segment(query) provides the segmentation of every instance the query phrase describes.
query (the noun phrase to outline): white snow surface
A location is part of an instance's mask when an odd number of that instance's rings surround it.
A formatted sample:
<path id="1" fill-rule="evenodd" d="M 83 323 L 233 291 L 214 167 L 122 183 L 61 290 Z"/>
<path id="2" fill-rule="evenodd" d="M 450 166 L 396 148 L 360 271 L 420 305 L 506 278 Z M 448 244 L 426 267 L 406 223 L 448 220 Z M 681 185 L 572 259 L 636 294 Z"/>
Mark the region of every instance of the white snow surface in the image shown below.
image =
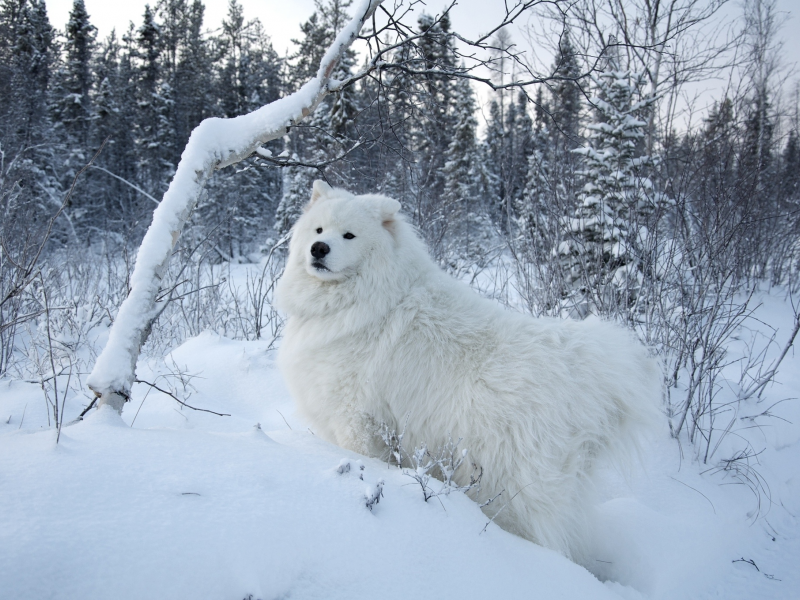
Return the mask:
<path id="1" fill-rule="evenodd" d="M 167 396 L 138 383 L 121 417 L 108 407 L 91 412 L 85 420 L 63 428 L 59 443 L 47 420 L 42 392 L 35 384 L 0 380 L 0 598 L 116 599 L 169 598 L 213 599 L 340 598 L 548 598 L 663 598 L 788 599 L 800 597 L 800 407 L 792 400 L 771 408 L 780 418 L 741 419 L 737 431 L 722 442 L 719 454 L 745 436 L 760 454 L 754 466 L 769 486 L 771 501 L 763 498 L 758 512 L 754 494 L 727 473 L 699 463 L 684 439 L 682 452 L 666 432 L 643 451 L 642 467 L 628 476 L 607 472 L 598 490 L 597 529 L 591 533 L 595 575 L 557 554 L 489 525 L 477 506 L 458 491 L 424 502 L 418 485 L 393 466 L 337 448 L 315 437 L 296 413 L 265 342 L 231 341 L 208 331 L 176 348 L 165 360 L 140 360 L 138 376 L 153 382 L 168 364 L 191 375 L 191 405 L 231 415 L 223 417 L 184 408 Z M 800 361 L 791 352 L 766 400 L 743 407 L 742 416 L 761 413 L 776 401 L 800 396 Z M 787 334 L 792 315 L 783 299 L 765 294 L 759 316 Z M 67 419 L 75 418 L 88 399 L 70 396 L 66 405 Z M 373 492 L 383 479 L 381 500 L 368 510 L 365 495 Z M 338 473 L 343 460 L 365 466 Z"/>

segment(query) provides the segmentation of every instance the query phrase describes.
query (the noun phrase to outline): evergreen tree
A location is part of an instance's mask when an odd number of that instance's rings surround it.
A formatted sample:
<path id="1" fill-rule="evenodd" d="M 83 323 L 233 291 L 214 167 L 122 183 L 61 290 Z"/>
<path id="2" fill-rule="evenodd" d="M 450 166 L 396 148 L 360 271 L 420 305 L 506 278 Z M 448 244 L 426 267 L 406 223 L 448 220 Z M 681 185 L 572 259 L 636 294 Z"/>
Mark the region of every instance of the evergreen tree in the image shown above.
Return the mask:
<path id="1" fill-rule="evenodd" d="M 553 186 L 553 148 L 550 143 L 551 137 L 548 125 L 549 121 L 549 108 L 544 99 L 542 88 L 538 88 L 535 103 L 535 120 L 531 137 L 531 150 L 528 160 L 526 179 L 526 186 L 516 207 L 517 225 L 528 250 L 539 252 L 545 249 L 545 234 L 552 219 L 559 216 L 554 205 L 555 193 Z"/>
<path id="2" fill-rule="evenodd" d="M 203 35 L 203 22 L 205 8 L 201 0 L 194 0 L 188 10 L 186 17 L 186 38 L 180 50 L 175 72 L 175 85 L 178 92 L 175 99 L 175 134 L 180 146 L 186 143 L 192 130 L 206 117 L 211 116 L 214 102 L 214 85 L 211 52 L 208 43 Z"/>
<path id="3" fill-rule="evenodd" d="M 513 228 L 511 223 L 517 219 L 516 209 L 521 203 L 525 188 L 529 166 L 528 161 L 533 151 L 533 123 L 527 111 L 527 97 L 524 92 L 520 92 L 516 100 L 509 103 L 504 111 L 500 102 L 493 100 L 490 106 L 490 114 L 485 137 L 484 148 L 490 185 L 489 192 L 492 217 L 504 230 L 509 231 Z"/>
<path id="4" fill-rule="evenodd" d="M 36 239 L 48 218 L 61 203 L 60 183 L 53 170 L 58 158 L 54 154 L 54 140 L 52 134 L 52 123 L 48 110 L 48 93 L 55 51 L 54 36 L 43 0 L 4 0 L 0 6 L 0 144 L 3 154 L 0 177 L 0 209 L 3 215 L 0 225 L 0 236 L 7 245 L 2 251 L 14 254 L 26 244 L 26 240 Z"/>
<path id="5" fill-rule="evenodd" d="M 352 131 L 352 118 L 357 110 L 353 90 L 347 90 L 332 96 L 328 96 L 318 107 L 305 126 L 294 127 L 286 144 L 294 160 L 312 164 L 324 163 L 335 157 L 349 142 L 348 138 Z M 290 83 L 296 88 L 315 76 L 324 52 L 347 21 L 346 9 L 350 6 L 351 1 L 333 0 L 315 0 L 316 10 L 301 27 L 303 37 L 299 40 L 293 40 L 298 47 L 297 52 L 291 57 L 294 74 Z M 282 196 L 276 214 L 275 229 L 279 236 L 287 233 L 310 196 L 312 182 L 320 173 L 306 167 L 290 167 L 284 169 Z M 352 188 L 350 164 L 344 162 L 333 166 L 326 172 L 337 184 Z M 337 65 L 334 78 L 343 79 L 350 75 L 356 56 L 349 51 Z"/>
<path id="6" fill-rule="evenodd" d="M 582 115 L 582 102 L 583 94 L 579 79 L 581 72 L 577 52 L 572 44 L 570 30 L 565 30 L 559 41 L 558 50 L 552 69 L 552 75 L 555 79 L 550 88 L 550 97 L 548 102 L 547 129 L 549 134 L 550 178 L 555 193 L 558 199 L 559 210 L 572 211 L 581 184 L 579 175 L 582 168 L 582 157 L 572 150 L 585 144 L 581 134 L 583 120 Z"/>
<path id="7" fill-rule="evenodd" d="M 746 115 L 743 130 L 742 146 L 738 162 L 738 176 L 747 195 L 758 196 L 763 200 L 770 196 L 771 181 L 769 177 L 773 164 L 773 141 L 774 121 L 771 114 L 771 106 L 766 88 L 757 91 L 746 107 Z"/>
<path id="8" fill-rule="evenodd" d="M 592 146 L 573 151 L 585 158 L 586 168 L 583 174 L 586 180 L 574 218 L 567 220 L 567 240 L 559 250 L 565 256 L 569 283 L 588 301 L 591 294 L 615 292 L 606 286 L 613 282 L 616 287 L 632 293 L 635 262 L 632 247 L 639 232 L 639 218 L 647 215 L 653 208 L 652 184 L 643 172 L 645 167 L 653 163 L 651 157 L 641 155 L 638 151 L 646 123 L 642 116 L 652 99 L 635 100 L 643 83 L 642 76 L 620 71 L 608 71 L 600 74 L 597 83 L 599 95 L 593 99 L 598 118 L 590 127 Z"/>
<path id="9" fill-rule="evenodd" d="M 166 188 L 163 157 L 171 155 L 168 143 L 166 148 L 160 143 L 164 141 L 163 135 L 158 128 L 161 116 L 165 111 L 165 105 L 168 100 L 159 96 L 162 91 L 161 68 L 160 60 L 162 47 L 161 30 L 149 5 L 145 5 L 142 24 L 136 31 L 136 103 L 135 135 L 136 139 L 139 179 L 145 190 L 156 196 L 160 196 Z"/>
<path id="10" fill-rule="evenodd" d="M 47 93 L 53 59 L 53 32 L 48 19 L 44 0 L 32 0 L 25 2 L 5 0 L 0 7 L 0 61 L 4 66 L 0 71 L 0 137 L 7 152 L 34 145 L 42 141 L 42 136 L 47 129 Z"/>
<path id="11" fill-rule="evenodd" d="M 507 179 L 506 175 L 505 130 L 505 124 L 502 116 L 500 104 L 497 100 L 492 100 L 484 140 L 483 149 L 489 184 L 487 192 L 490 211 L 495 222 L 505 223 L 505 199 L 507 195 L 506 186 Z"/>
<path id="12" fill-rule="evenodd" d="M 572 44 L 569 30 L 565 30 L 559 41 L 558 51 L 552 71 L 552 75 L 555 79 L 551 88 L 550 113 L 552 124 L 549 128 L 555 153 L 561 158 L 566 158 L 572 156 L 572 150 L 580 145 L 581 109 L 581 100 L 582 94 L 579 83 L 580 69 L 575 48 Z"/>
<path id="13" fill-rule="evenodd" d="M 94 96 L 95 118 L 93 129 L 93 145 L 98 147 L 107 139 L 106 147 L 97 160 L 97 165 L 128 181 L 136 180 L 135 156 L 132 132 L 132 112 L 128 107 L 126 101 L 132 88 L 124 77 L 121 66 L 121 48 L 116 36 L 116 32 L 112 31 L 108 38 L 100 45 L 99 54 L 95 62 L 98 85 Z M 137 192 L 121 181 L 110 175 L 93 171 L 91 175 L 95 185 L 91 195 L 98 197 L 92 203 L 101 208 L 96 215 L 97 225 L 107 231 L 117 231 L 124 216 L 133 217 L 132 207 L 138 203 Z M 135 222 L 138 216 L 128 222 Z"/>
<path id="14" fill-rule="evenodd" d="M 457 251 L 463 257 L 481 257 L 488 249 L 488 226 L 483 201 L 487 179 L 476 138 L 477 126 L 474 95 L 468 80 L 460 78 L 455 86 L 455 103 L 453 109 L 454 131 L 445 155 L 445 161 L 443 169 L 444 181 L 444 193 L 442 201 L 448 215 L 449 227 L 448 237 L 450 247 L 457 245 Z"/>
<path id="15" fill-rule="evenodd" d="M 533 123 L 527 111 L 527 95 L 520 90 L 516 101 L 509 104 L 506 120 L 506 133 L 507 141 L 505 145 L 506 153 L 507 177 L 506 192 L 507 198 L 505 199 L 507 227 L 511 230 L 510 223 L 516 218 L 515 207 L 519 205 L 525 190 L 529 164 L 529 159 L 533 151 Z"/>
<path id="16" fill-rule="evenodd" d="M 66 131 L 65 143 L 83 159 L 85 150 L 88 146 L 91 122 L 94 116 L 91 100 L 91 92 L 94 84 L 93 67 L 93 56 L 96 38 L 96 29 L 89 21 L 89 17 L 83 0 L 75 0 L 65 32 L 65 63 L 62 70 L 58 115 L 60 123 Z"/>
<path id="17" fill-rule="evenodd" d="M 424 103 L 425 117 L 417 122 L 413 132 L 413 146 L 416 165 L 414 170 L 415 190 L 414 188 L 417 224 L 434 253 L 438 253 L 445 229 L 446 212 L 440 201 L 444 192 L 443 170 L 446 152 L 451 140 L 454 128 L 453 102 L 455 95 L 455 79 L 446 73 L 456 68 L 455 54 L 448 15 L 444 15 L 437 21 L 426 13 L 419 17 L 418 23 L 422 36 L 419 41 L 420 65 L 421 69 L 437 71 L 433 73 L 426 73 L 421 79 L 417 97 Z"/>
<path id="18" fill-rule="evenodd" d="M 708 202 L 720 197 L 719 191 L 734 184 L 736 161 L 736 139 L 738 134 L 734 116 L 733 105 L 730 99 L 725 98 L 713 107 L 705 121 L 705 127 L 701 135 L 702 153 L 702 166 L 698 192 L 695 195 L 698 202 Z"/>
<path id="19" fill-rule="evenodd" d="M 290 89 L 296 90 L 311 78 L 315 76 L 322 58 L 330 40 L 330 32 L 320 18 L 319 9 L 311 15 L 307 21 L 300 26 L 302 37 L 298 40 L 291 41 L 298 46 L 296 53 L 289 58 L 292 65 L 289 77 Z"/>
<path id="20" fill-rule="evenodd" d="M 414 206 L 414 173 L 413 148 L 418 121 L 423 118 L 414 99 L 414 83 L 410 75 L 399 70 L 386 72 L 382 81 L 383 89 L 376 82 L 370 90 L 370 80 L 365 80 L 363 91 L 364 105 L 370 108 L 370 113 L 378 113 L 373 116 L 374 126 L 377 131 L 388 130 L 388 135 L 383 136 L 382 141 L 376 148 L 380 153 L 374 162 L 373 171 L 377 180 L 381 181 L 381 188 L 383 192 L 400 201 L 406 206 Z M 410 60 L 410 48 L 399 48 L 395 54 L 395 61 L 401 62 Z M 370 149 L 363 152 L 372 158 L 376 157 L 375 149 Z"/>
<path id="21" fill-rule="evenodd" d="M 64 166 L 59 170 L 60 188 L 68 190 L 78 172 L 89 160 L 94 152 L 92 146 L 92 127 L 95 116 L 93 102 L 94 76 L 94 52 L 96 44 L 96 29 L 91 23 L 83 0 L 74 0 L 64 35 L 63 60 L 54 76 L 55 82 L 53 95 L 54 136 L 60 163 Z M 70 222 L 80 230 L 96 217 L 96 206 L 91 193 L 92 177 L 86 177 L 78 181 L 70 200 L 68 213 Z"/>

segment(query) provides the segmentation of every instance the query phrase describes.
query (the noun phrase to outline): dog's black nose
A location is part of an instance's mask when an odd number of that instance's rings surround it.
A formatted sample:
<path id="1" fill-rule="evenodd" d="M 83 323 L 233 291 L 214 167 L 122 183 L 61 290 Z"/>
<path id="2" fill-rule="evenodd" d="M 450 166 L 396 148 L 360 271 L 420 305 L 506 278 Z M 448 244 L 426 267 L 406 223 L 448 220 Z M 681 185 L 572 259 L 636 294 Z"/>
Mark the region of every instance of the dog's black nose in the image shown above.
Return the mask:
<path id="1" fill-rule="evenodd" d="M 314 258 L 320 259 L 326 256 L 330 251 L 330 247 L 326 243 L 317 241 L 311 247 L 311 253 Z"/>

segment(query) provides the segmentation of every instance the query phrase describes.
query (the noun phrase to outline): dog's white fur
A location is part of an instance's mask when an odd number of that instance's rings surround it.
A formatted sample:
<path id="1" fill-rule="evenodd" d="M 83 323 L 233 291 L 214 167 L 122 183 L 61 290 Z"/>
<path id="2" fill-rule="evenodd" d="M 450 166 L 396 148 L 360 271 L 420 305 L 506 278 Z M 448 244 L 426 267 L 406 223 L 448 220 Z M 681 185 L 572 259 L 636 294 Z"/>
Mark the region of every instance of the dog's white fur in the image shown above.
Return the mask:
<path id="1" fill-rule="evenodd" d="M 495 520 L 503 528 L 573 557 L 585 539 L 586 485 L 600 455 L 624 455 L 643 426 L 652 421 L 660 395 L 660 378 L 657 365 L 627 331 L 596 319 L 580 322 L 533 318 L 504 309 L 448 276 L 435 265 L 413 228 L 398 214 L 399 202 L 380 195 L 357 196 L 316 181 L 311 201 L 293 229 L 287 266 L 276 292 L 279 306 L 289 316 L 280 350 L 280 365 L 292 395 L 317 434 L 339 446 L 370 455 L 385 455 L 385 446 L 376 433 L 380 424 L 406 431 L 403 447 L 410 450 L 424 442 L 432 449 L 447 441 L 448 434 L 462 439 L 472 461 L 484 470 L 477 501 L 484 501 L 504 489 L 502 497 L 483 509 L 491 516 L 507 503 Z M 325 242 L 331 251 L 320 260 L 310 255 L 314 242 Z M 461 483 L 470 478 L 466 468 Z"/>

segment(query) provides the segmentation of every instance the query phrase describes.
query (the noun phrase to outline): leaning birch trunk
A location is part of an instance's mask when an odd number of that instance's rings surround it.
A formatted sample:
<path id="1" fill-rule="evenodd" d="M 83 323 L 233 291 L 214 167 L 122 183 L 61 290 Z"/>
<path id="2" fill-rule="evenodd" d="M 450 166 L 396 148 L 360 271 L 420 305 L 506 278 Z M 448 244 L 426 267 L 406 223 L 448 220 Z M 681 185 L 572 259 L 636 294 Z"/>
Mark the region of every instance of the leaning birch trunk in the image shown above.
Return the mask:
<path id="1" fill-rule="evenodd" d="M 131 278 L 129 295 L 121 305 L 110 332 L 107 344 L 99 356 L 87 381 L 89 387 L 99 399 L 98 405 L 109 405 L 121 413 L 124 403 L 129 399 L 138 357 L 157 316 L 156 297 L 174 247 L 208 179 L 215 170 L 234 164 L 252 155 L 262 144 L 285 135 L 289 128 L 313 112 L 326 95 L 338 83 L 329 78 L 337 62 L 357 37 L 363 25 L 372 15 L 382 0 L 363 0 L 355 17 L 339 34 L 322 59 L 317 75 L 296 92 L 248 114 L 231 119 L 210 118 L 203 121 L 192 133 L 180 161 L 175 175 L 161 202 L 154 212 L 152 222 L 140 246 Z"/>

